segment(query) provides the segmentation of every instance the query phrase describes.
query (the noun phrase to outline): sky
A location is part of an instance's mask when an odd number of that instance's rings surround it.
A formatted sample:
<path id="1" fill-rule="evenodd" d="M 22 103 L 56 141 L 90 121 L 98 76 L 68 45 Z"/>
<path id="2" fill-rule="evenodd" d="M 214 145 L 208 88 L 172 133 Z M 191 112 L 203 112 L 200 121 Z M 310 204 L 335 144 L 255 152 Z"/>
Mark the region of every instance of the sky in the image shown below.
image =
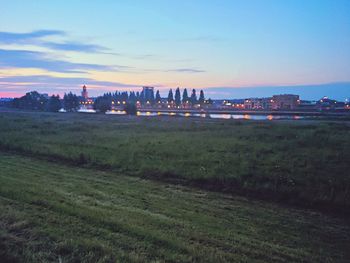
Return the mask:
<path id="1" fill-rule="evenodd" d="M 155 86 L 164 96 L 170 88 L 204 89 L 207 98 L 241 98 L 270 96 L 274 94 L 291 93 L 300 94 L 302 99 L 318 99 L 324 95 L 341 100 L 350 97 L 350 0 L 202 0 L 73 0 L 69 1 L 53 0 L 0 0 L 1 11 L 0 20 L 0 97 L 21 96 L 32 90 L 52 94 L 63 94 L 69 91 L 79 93 L 83 84 L 87 85 L 90 96 L 95 96 L 108 91 L 140 90 L 143 85 Z"/>

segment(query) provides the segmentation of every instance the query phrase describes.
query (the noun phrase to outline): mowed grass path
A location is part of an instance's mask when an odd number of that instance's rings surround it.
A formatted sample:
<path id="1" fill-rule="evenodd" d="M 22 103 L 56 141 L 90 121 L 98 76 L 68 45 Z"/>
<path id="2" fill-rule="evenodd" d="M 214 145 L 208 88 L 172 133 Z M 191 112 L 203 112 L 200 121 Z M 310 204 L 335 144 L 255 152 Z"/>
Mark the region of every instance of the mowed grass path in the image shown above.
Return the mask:
<path id="1" fill-rule="evenodd" d="M 170 185 L 114 173 L 81 168 L 75 168 L 22 156 L 0 153 L 0 262 L 143 262 L 148 261 L 165 262 L 350 262 L 350 225 L 344 220 L 332 218 L 315 212 L 285 208 L 280 206 L 217 193 L 196 190 L 182 186 Z"/>

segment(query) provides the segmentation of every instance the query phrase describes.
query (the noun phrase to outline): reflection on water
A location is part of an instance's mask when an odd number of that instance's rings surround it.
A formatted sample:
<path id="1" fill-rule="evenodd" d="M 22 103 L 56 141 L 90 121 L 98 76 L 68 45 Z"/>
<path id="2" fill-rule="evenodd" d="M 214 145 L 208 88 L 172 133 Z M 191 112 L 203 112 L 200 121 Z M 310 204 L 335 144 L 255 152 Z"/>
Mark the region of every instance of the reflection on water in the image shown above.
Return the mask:
<path id="1" fill-rule="evenodd" d="M 112 110 L 108 111 L 104 114 L 113 115 L 125 115 L 126 113 L 126 111 L 120 110 Z"/>
<path id="2" fill-rule="evenodd" d="M 92 109 L 91 109 L 81 108 L 83 109 L 79 109 L 78 112 L 83 113 L 96 113 L 96 111 Z"/>
<path id="3" fill-rule="evenodd" d="M 193 115 L 190 113 L 179 113 L 179 116 L 185 117 L 189 117 L 193 116 L 194 118 L 194 113 Z"/>
<path id="4" fill-rule="evenodd" d="M 183 113 L 169 112 L 161 112 L 149 111 L 145 112 L 141 111 L 137 111 L 137 116 L 144 116 L 148 117 L 161 116 L 172 116 L 189 117 L 206 118 L 208 117 L 214 119 L 224 119 L 247 120 L 270 120 L 268 121 L 284 119 L 297 120 L 303 119 L 305 117 L 294 115 L 296 116 L 284 115 L 261 115 L 239 114 L 230 114 L 224 113 L 222 114 L 218 113 L 214 114 L 196 113 L 191 113 L 187 112 Z M 106 112 L 106 114 L 125 115 L 127 112 L 120 110 L 112 110 Z M 89 112 L 94 112 L 96 111 L 87 111 Z"/>
<path id="5" fill-rule="evenodd" d="M 231 119 L 232 117 L 232 115 L 228 114 L 209 114 L 210 119 L 211 118 L 218 119 Z"/>

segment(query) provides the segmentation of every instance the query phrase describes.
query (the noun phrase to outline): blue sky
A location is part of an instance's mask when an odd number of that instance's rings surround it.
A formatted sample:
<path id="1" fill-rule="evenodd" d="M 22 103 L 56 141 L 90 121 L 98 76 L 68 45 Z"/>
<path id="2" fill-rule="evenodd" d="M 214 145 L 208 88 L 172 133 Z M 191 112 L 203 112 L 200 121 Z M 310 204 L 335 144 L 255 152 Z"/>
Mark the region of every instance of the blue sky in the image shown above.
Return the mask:
<path id="1" fill-rule="evenodd" d="M 118 1 L 114 0 L 88 1 L 0 0 L 1 7 L 0 26 L 0 96 L 17 96 L 34 89 L 43 92 L 60 94 L 70 90 L 78 92 L 83 84 L 87 85 L 92 95 L 114 90 L 137 90 L 143 85 L 154 85 L 164 93 L 169 88 L 180 87 L 203 89 L 213 98 L 235 98 L 259 96 L 272 93 L 299 93 L 304 99 L 316 99 L 325 95 L 342 100 L 350 96 L 350 0 L 238 0 L 202 1 L 198 0 L 180 1 L 135 1 Z"/>

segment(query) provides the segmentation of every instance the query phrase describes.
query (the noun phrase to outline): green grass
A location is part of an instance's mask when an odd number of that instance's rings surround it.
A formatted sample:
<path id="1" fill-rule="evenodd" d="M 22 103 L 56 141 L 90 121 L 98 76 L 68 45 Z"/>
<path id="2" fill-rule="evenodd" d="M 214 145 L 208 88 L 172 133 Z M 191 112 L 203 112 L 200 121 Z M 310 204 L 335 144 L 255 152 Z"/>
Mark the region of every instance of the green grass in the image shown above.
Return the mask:
<path id="1" fill-rule="evenodd" d="M 207 189 L 227 192 L 249 194 L 290 203 L 324 207 L 348 212 L 350 206 L 350 128 L 349 124 L 316 121 L 280 122 L 261 122 L 214 120 L 189 118 L 149 118 L 75 114 L 18 113 L 0 113 L 0 149 L 81 166 L 108 170 L 141 177 L 177 182 L 187 185 L 194 185 Z"/>
<path id="2" fill-rule="evenodd" d="M 74 167 L 17 155 L 0 153 L 0 262 L 144 262 L 284 262 L 347 262 L 350 258 L 350 231 L 349 222 L 310 211 L 287 208 L 263 202 L 169 184 L 132 177 L 113 172 Z"/>

